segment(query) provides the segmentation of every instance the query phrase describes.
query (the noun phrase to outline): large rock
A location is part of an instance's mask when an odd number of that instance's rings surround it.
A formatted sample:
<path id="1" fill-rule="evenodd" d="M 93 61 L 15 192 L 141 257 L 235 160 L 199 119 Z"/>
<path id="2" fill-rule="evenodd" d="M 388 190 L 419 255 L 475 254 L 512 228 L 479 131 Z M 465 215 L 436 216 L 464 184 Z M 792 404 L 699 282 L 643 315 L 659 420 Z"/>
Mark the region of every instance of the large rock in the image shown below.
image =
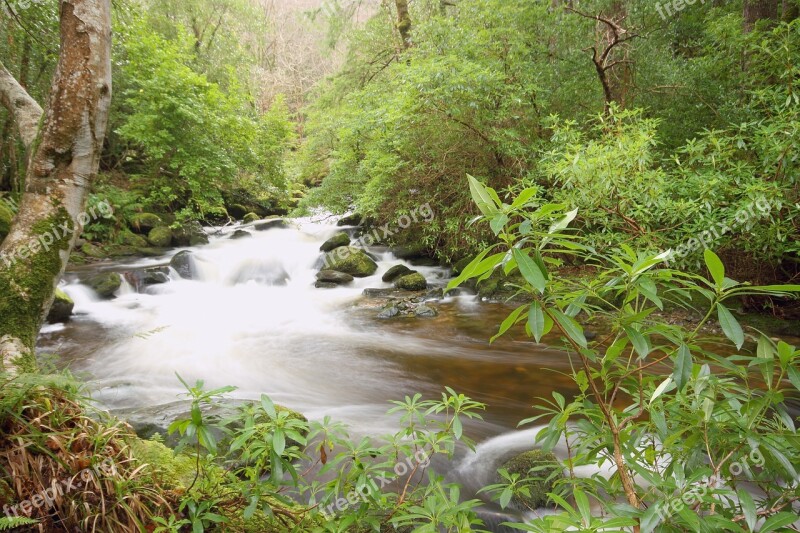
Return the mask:
<path id="1" fill-rule="evenodd" d="M 258 214 L 250 212 L 243 217 L 243 222 L 248 224 L 256 222 L 261 219 L 260 218 Z"/>
<path id="2" fill-rule="evenodd" d="M 383 275 L 382 280 L 384 282 L 390 283 L 401 277 L 409 275 L 416 272 L 401 264 L 399 264 L 392 267 Z"/>
<path id="3" fill-rule="evenodd" d="M 136 247 L 148 247 L 148 241 L 143 237 L 132 232 L 127 230 L 123 230 L 119 235 L 119 241 L 123 246 Z"/>
<path id="4" fill-rule="evenodd" d="M 122 282 L 122 278 L 120 274 L 115 272 L 106 272 L 94 276 L 88 280 L 87 285 L 91 288 L 102 298 L 110 299 L 114 297 L 115 293 L 120 287 Z"/>
<path id="5" fill-rule="evenodd" d="M 465 268 L 473 261 L 473 257 L 467 256 L 455 262 L 452 266 L 452 271 L 453 275 L 458 276 L 462 273 Z"/>
<path id="6" fill-rule="evenodd" d="M 55 298 L 48 315 L 47 320 L 50 324 L 68 322 L 74 310 L 74 301 L 65 293 L 60 289 L 56 290 Z"/>
<path id="7" fill-rule="evenodd" d="M 81 246 L 81 252 L 87 256 L 93 258 L 97 259 L 101 259 L 105 257 L 105 254 L 102 248 L 94 244 L 87 242 Z"/>
<path id="8" fill-rule="evenodd" d="M 411 291 L 419 291 L 427 289 L 427 281 L 423 275 L 419 273 L 415 273 L 401 277 L 395 281 L 395 288 Z"/>
<path id="9" fill-rule="evenodd" d="M 188 251 L 181 251 L 172 258 L 169 265 L 175 270 L 182 279 L 194 279 L 197 275 L 197 271 L 192 254 Z"/>
<path id="10" fill-rule="evenodd" d="M 10 231 L 11 223 L 14 217 L 14 214 L 8 206 L 0 199 L 0 240 L 1 242 Z"/>
<path id="11" fill-rule="evenodd" d="M 284 219 L 280 218 L 274 218 L 255 224 L 254 229 L 257 231 L 263 231 L 273 229 L 285 229 L 289 227 L 288 223 Z"/>
<path id="12" fill-rule="evenodd" d="M 427 250 L 425 246 L 421 244 L 409 245 L 397 246 L 392 249 L 393 254 L 400 259 L 418 259 L 427 257 Z"/>
<path id="13" fill-rule="evenodd" d="M 236 240 L 246 238 L 250 238 L 254 236 L 249 232 L 245 230 L 237 229 L 239 230 L 234 231 L 230 238 Z"/>
<path id="14" fill-rule="evenodd" d="M 238 204 L 231 204 L 227 209 L 228 215 L 237 220 L 241 220 L 251 211 L 242 205 Z"/>
<path id="15" fill-rule="evenodd" d="M 143 287 L 166 283 L 170 281 L 169 274 L 169 269 L 166 267 L 152 267 L 147 269 L 136 270 L 126 273 L 125 278 L 138 290 Z"/>
<path id="16" fill-rule="evenodd" d="M 147 235 L 154 228 L 165 225 L 164 224 L 163 220 L 157 215 L 150 213 L 138 213 L 130 217 L 130 226 L 134 232 L 144 235 Z"/>
<path id="17" fill-rule="evenodd" d="M 363 250 L 352 247 L 340 247 L 324 255 L 323 260 L 323 269 L 347 273 L 355 277 L 367 277 L 372 275 L 377 271 L 378 265 Z"/>
<path id="18" fill-rule="evenodd" d="M 190 221 L 182 225 L 177 229 L 173 231 L 173 244 L 176 246 L 197 246 L 210 243 L 209 242 L 208 238 L 199 222 L 195 221 Z"/>
<path id="19" fill-rule="evenodd" d="M 342 218 L 337 222 L 337 226 L 343 227 L 346 226 L 360 226 L 363 220 L 363 216 L 359 214 L 355 213 L 354 214 L 348 215 Z"/>
<path id="20" fill-rule="evenodd" d="M 152 229 L 149 233 L 147 238 L 151 245 L 157 248 L 168 248 L 172 243 L 173 238 L 172 231 L 169 227 L 161 226 Z"/>
<path id="21" fill-rule="evenodd" d="M 319 272 L 316 276 L 317 280 L 324 283 L 345 284 L 349 283 L 355 280 L 352 275 L 346 273 L 330 270 L 324 270 Z"/>
<path id="22" fill-rule="evenodd" d="M 512 501 L 519 510 L 539 509 L 548 506 L 550 502 L 547 494 L 553 492 L 555 480 L 563 474 L 563 470 L 559 464 L 557 459 L 553 454 L 536 449 L 517 455 L 501 466 L 511 474 L 518 474 L 523 484 L 530 492 L 530 496 L 519 494 L 515 495 Z M 498 481 L 504 481 L 498 477 Z"/>
<path id="23" fill-rule="evenodd" d="M 347 234 L 342 232 L 343 233 L 338 233 L 326 241 L 319 249 L 324 252 L 329 252 L 337 248 L 344 246 L 349 246 L 351 242 L 350 238 Z"/>

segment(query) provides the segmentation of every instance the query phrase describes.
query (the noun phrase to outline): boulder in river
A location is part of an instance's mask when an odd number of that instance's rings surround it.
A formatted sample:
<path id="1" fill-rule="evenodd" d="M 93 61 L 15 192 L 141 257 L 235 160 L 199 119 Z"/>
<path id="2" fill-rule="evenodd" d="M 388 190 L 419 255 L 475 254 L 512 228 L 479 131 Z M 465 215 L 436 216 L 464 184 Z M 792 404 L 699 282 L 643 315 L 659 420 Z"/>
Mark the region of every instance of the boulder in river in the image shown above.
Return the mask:
<path id="1" fill-rule="evenodd" d="M 332 270 L 324 270 L 317 273 L 316 277 L 319 282 L 324 282 L 338 284 L 346 284 L 354 281 L 354 277 L 349 274 Z"/>
<path id="2" fill-rule="evenodd" d="M 427 282 L 424 276 L 417 272 L 398 278 L 395 282 L 395 288 L 411 291 L 419 291 L 427 289 Z"/>
<path id="3" fill-rule="evenodd" d="M 342 232 L 338 233 L 323 243 L 323 244 L 319 249 L 324 252 L 329 252 L 337 248 L 344 246 L 348 246 L 351 242 L 350 237 L 346 233 Z"/>
<path id="4" fill-rule="evenodd" d="M 519 510 L 538 509 L 548 506 L 550 502 L 547 494 L 553 492 L 555 482 L 558 477 L 563 475 L 563 470 L 554 454 L 535 449 L 515 456 L 501 466 L 510 474 L 518 474 L 526 487 L 531 492 L 529 496 L 518 494 L 511 500 Z M 503 482 L 502 478 L 497 480 Z"/>
<path id="5" fill-rule="evenodd" d="M 265 220 L 254 225 L 254 229 L 257 231 L 264 231 L 272 229 L 285 229 L 289 227 L 288 223 L 284 219 L 280 218 L 272 218 L 274 219 Z"/>
<path id="6" fill-rule="evenodd" d="M 197 273 L 192 253 L 188 251 L 181 251 L 173 257 L 169 266 L 176 270 L 176 271 L 181 278 L 188 279 L 194 279 Z"/>
<path id="7" fill-rule="evenodd" d="M 378 265 L 363 250 L 352 247 L 340 247 L 324 255 L 323 260 L 324 270 L 333 270 L 346 273 L 356 277 L 367 277 L 372 275 L 377 271 Z"/>
<path id="8" fill-rule="evenodd" d="M 147 239 L 151 245 L 157 248 L 166 248 L 170 246 L 173 239 L 172 231 L 169 227 L 161 226 L 152 229 L 149 233 Z"/>
<path id="9" fill-rule="evenodd" d="M 360 226 L 363 220 L 363 216 L 359 214 L 355 213 L 354 214 L 348 215 L 342 218 L 337 222 L 337 226 L 341 227 L 348 226 Z"/>
<path id="10" fill-rule="evenodd" d="M 123 246 L 138 247 L 147 247 L 148 243 L 147 239 L 128 230 L 123 230 L 119 235 L 119 241 Z"/>
<path id="11" fill-rule="evenodd" d="M 68 322 L 74 310 L 74 301 L 65 293 L 60 289 L 56 289 L 55 298 L 48 315 L 47 320 L 50 324 Z"/>
<path id="12" fill-rule="evenodd" d="M 399 264 L 392 267 L 383 275 L 382 280 L 384 282 L 390 283 L 401 277 L 409 275 L 416 272 L 406 266 L 401 264 Z"/>
<path id="13" fill-rule="evenodd" d="M 229 206 L 228 205 L 227 210 L 229 216 L 237 220 L 241 220 L 251 211 L 242 205 L 238 204 L 233 204 Z"/>
<path id="14" fill-rule="evenodd" d="M 230 237 L 230 239 L 239 240 L 237 239 L 250 238 L 254 236 L 249 232 L 245 230 L 237 229 Z"/>
<path id="15" fill-rule="evenodd" d="M 87 283 L 89 287 L 93 289 L 101 298 L 109 299 L 114 297 L 116 291 L 121 287 L 122 279 L 121 275 L 116 272 L 103 272 L 105 273 L 98 274 L 89 279 Z"/>
<path id="16" fill-rule="evenodd" d="M 434 318 L 438 316 L 438 311 L 432 307 L 424 304 L 418 306 L 414 309 L 414 313 L 416 317 L 423 318 Z"/>
<path id="17" fill-rule="evenodd" d="M 251 213 L 246 214 L 243 219 L 243 222 L 247 224 L 256 222 L 261 219 L 260 218 L 258 214 L 250 212 Z"/>
<path id="18" fill-rule="evenodd" d="M 180 247 L 191 246 L 196 246 L 208 244 L 209 240 L 202 227 L 198 221 L 191 221 L 186 223 L 185 223 L 173 231 L 173 244 Z"/>
<path id="19" fill-rule="evenodd" d="M 170 281 L 169 274 L 169 269 L 166 267 L 152 267 L 146 269 L 136 270 L 126 273 L 126 278 L 137 290 L 143 287 L 166 283 Z"/>
<path id="20" fill-rule="evenodd" d="M 339 287 L 340 286 L 336 283 L 323 281 L 319 281 L 315 282 L 315 288 L 322 289 L 334 289 Z"/>
<path id="21" fill-rule="evenodd" d="M 131 229 L 135 232 L 146 236 L 154 228 L 165 225 L 163 220 L 158 215 L 151 213 L 137 213 L 130 217 L 129 221 Z"/>

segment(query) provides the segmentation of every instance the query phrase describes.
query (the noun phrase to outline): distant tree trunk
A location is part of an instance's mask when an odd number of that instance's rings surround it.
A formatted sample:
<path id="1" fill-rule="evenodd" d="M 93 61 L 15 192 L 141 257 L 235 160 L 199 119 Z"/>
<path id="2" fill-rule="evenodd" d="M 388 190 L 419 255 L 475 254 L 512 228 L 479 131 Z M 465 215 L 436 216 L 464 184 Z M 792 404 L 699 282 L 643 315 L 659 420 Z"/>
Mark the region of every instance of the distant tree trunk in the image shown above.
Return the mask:
<path id="1" fill-rule="evenodd" d="M 758 21 L 765 20 L 777 21 L 779 12 L 779 0 L 744 0 L 743 14 L 744 22 L 744 31 L 748 33 L 753 30 Z"/>
<path id="2" fill-rule="evenodd" d="M 14 117 L 20 136 L 29 152 L 25 189 L 18 212 L 9 234 L 0 246 L 0 362 L 6 371 L 35 370 L 34 348 L 38 332 L 52 303 L 57 283 L 64 270 L 85 217 L 83 213 L 91 181 L 96 175 L 108 118 L 111 95 L 111 39 L 110 0 L 60 0 L 61 52 L 53 80 L 47 108 L 40 125 L 42 110 L 17 81 L 0 64 L 0 100 Z"/>
<path id="3" fill-rule="evenodd" d="M 800 2 L 797 0 L 783 0 L 782 13 L 782 20 L 786 22 L 790 22 L 800 17 Z"/>
<path id="4" fill-rule="evenodd" d="M 409 12 L 408 4 L 408 0 L 395 0 L 398 17 L 398 22 L 397 26 L 400 33 L 404 49 L 408 49 L 411 45 L 411 32 L 412 24 Z"/>

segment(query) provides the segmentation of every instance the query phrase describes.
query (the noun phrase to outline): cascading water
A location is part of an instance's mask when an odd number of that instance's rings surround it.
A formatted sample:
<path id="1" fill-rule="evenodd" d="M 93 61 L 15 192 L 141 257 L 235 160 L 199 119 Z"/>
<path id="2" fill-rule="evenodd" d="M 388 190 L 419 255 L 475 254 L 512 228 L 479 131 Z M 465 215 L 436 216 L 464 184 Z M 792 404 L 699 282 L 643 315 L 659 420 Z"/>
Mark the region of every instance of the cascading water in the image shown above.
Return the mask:
<path id="1" fill-rule="evenodd" d="M 530 404 L 555 389 L 568 393 L 571 384 L 563 375 L 543 369 L 569 370 L 565 355 L 523 338 L 487 343 L 509 308 L 498 304 L 478 303 L 473 296 L 449 297 L 434 303 L 440 313 L 437 318 L 376 319 L 380 308 L 362 296 L 365 288 L 389 288 L 380 276 L 399 262 L 387 249 L 370 249 L 380 268 L 374 275 L 332 290 L 313 287 L 321 256 L 320 245 L 342 228 L 305 220 L 293 227 L 251 232 L 250 238 L 230 239 L 230 232 L 214 237 L 209 245 L 191 249 L 195 279 L 182 279 L 173 269 L 168 283 L 138 287 L 125 283 L 114 300 L 101 300 L 73 274 L 67 276 L 64 291 L 74 299 L 76 315 L 68 324 L 44 328 L 39 345 L 41 352 L 58 354 L 66 366 L 88 379 L 96 401 L 132 421 L 166 423 L 185 406 L 176 402 L 183 390 L 175 373 L 191 383 L 202 378 L 208 387 L 235 385 L 235 398 L 252 399 L 265 394 L 315 420 L 327 415 L 349 424 L 354 434 L 384 434 L 396 430 L 396 421 L 385 415 L 389 401 L 417 392 L 437 397 L 445 385 L 490 405 L 484 421 L 467 424 L 464 430 L 479 441 L 509 432 L 519 420 L 531 415 Z M 454 465 L 436 465 L 448 471 L 448 477 L 472 487 L 496 481 L 490 478 L 501 456 L 533 447 L 533 432 L 504 441 L 492 441 Z M 123 272 L 168 264 L 172 255 L 157 260 L 149 259 L 126 265 L 103 266 Z M 446 284 L 446 268 L 413 266 L 434 286 Z M 499 523 L 508 518 L 499 514 L 491 519 Z"/>

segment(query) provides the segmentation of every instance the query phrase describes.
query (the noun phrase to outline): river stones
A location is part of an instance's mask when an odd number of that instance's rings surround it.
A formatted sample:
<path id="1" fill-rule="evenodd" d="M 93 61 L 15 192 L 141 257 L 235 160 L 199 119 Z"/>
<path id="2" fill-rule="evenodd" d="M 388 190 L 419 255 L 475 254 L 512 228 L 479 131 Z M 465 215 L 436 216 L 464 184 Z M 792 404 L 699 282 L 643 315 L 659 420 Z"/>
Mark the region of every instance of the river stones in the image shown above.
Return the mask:
<path id="1" fill-rule="evenodd" d="M 252 238 L 253 236 L 250 232 L 243 230 L 240 229 L 235 231 L 232 234 L 229 239 L 236 240 L 247 238 Z"/>
<path id="2" fill-rule="evenodd" d="M 157 248 L 166 248 L 170 246 L 173 239 L 172 230 L 166 226 L 161 226 L 152 229 L 148 234 L 147 239 L 151 245 Z"/>
<path id="3" fill-rule="evenodd" d="M 47 321 L 52 324 L 67 322 L 73 313 L 75 302 L 65 293 L 60 289 L 56 289 L 55 298 L 48 315 Z"/>
<path id="4" fill-rule="evenodd" d="M 427 289 L 427 282 L 424 276 L 417 272 L 400 277 L 396 280 L 394 284 L 396 288 L 411 291 L 419 291 Z"/>
<path id="5" fill-rule="evenodd" d="M 260 220 L 260 218 L 258 214 L 250 212 L 244 216 L 243 221 L 244 223 L 248 224 L 256 222 Z"/>
<path id="6" fill-rule="evenodd" d="M 284 219 L 278 218 L 272 218 L 258 223 L 253 226 L 256 231 L 264 231 L 272 229 L 286 229 L 290 226 Z"/>
<path id="7" fill-rule="evenodd" d="M 337 248 L 345 246 L 349 246 L 351 242 L 350 237 L 346 233 L 342 232 L 338 233 L 323 243 L 320 249 L 323 252 L 329 252 Z"/>
<path id="8" fill-rule="evenodd" d="M 165 225 L 163 220 L 158 215 L 151 213 L 138 213 L 131 216 L 129 220 L 130 226 L 133 231 L 142 235 L 146 235 L 155 228 Z"/>
<path id="9" fill-rule="evenodd" d="M 173 244 L 178 247 L 191 246 L 198 246 L 208 244 L 209 240 L 202 227 L 198 221 L 189 221 L 173 231 Z"/>
<path id="10" fill-rule="evenodd" d="M 418 306 L 414 309 L 414 313 L 416 317 L 423 318 L 434 318 L 438 316 L 438 311 L 432 307 L 424 304 Z"/>
<path id="11" fill-rule="evenodd" d="M 370 258 L 363 250 L 349 246 L 347 247 L 340 247 L 324 255 L 323 260 L 324 270 L 333 270 L 361 278 L 371 276 L 377 271 L 378 267 L 377 263 Z"/>
<path id="12" fill-rule="evenodd" d="M 332 283 L 337 285 L 350 283 L 350 282 L 354 281 L 354 277 L 351 275 L 346 273 L 330 270 L 324 270 L 317 273 L 316 277 L 318 282 L 327 283 Z"/>
<path id="13" fill-rule="evenodd" d="M 87 281 L 87 285 L 95 291 L 101 298 L 110 299 L 114 297 L 116 291 L 121 287 L 122 279 L 121 274 L 114 272 L 105 272 L 94 276 Z"/>
<path id="14" fill-rule="evenodd" d="M 390 283 L 401 277 L 409 275 L 416 272 L 401 264 L 399 264 L 392 267 L 383 275 L 382 280 L 384 282 Z"/>
<path id="15" fill-rule="evenodd" d="M 172 258 L 170 265 L 178 274 L 182 279 L 194 279 L 197 273 L 193 258 L 191 252 L 187 251 L 181 251 Z"/>

